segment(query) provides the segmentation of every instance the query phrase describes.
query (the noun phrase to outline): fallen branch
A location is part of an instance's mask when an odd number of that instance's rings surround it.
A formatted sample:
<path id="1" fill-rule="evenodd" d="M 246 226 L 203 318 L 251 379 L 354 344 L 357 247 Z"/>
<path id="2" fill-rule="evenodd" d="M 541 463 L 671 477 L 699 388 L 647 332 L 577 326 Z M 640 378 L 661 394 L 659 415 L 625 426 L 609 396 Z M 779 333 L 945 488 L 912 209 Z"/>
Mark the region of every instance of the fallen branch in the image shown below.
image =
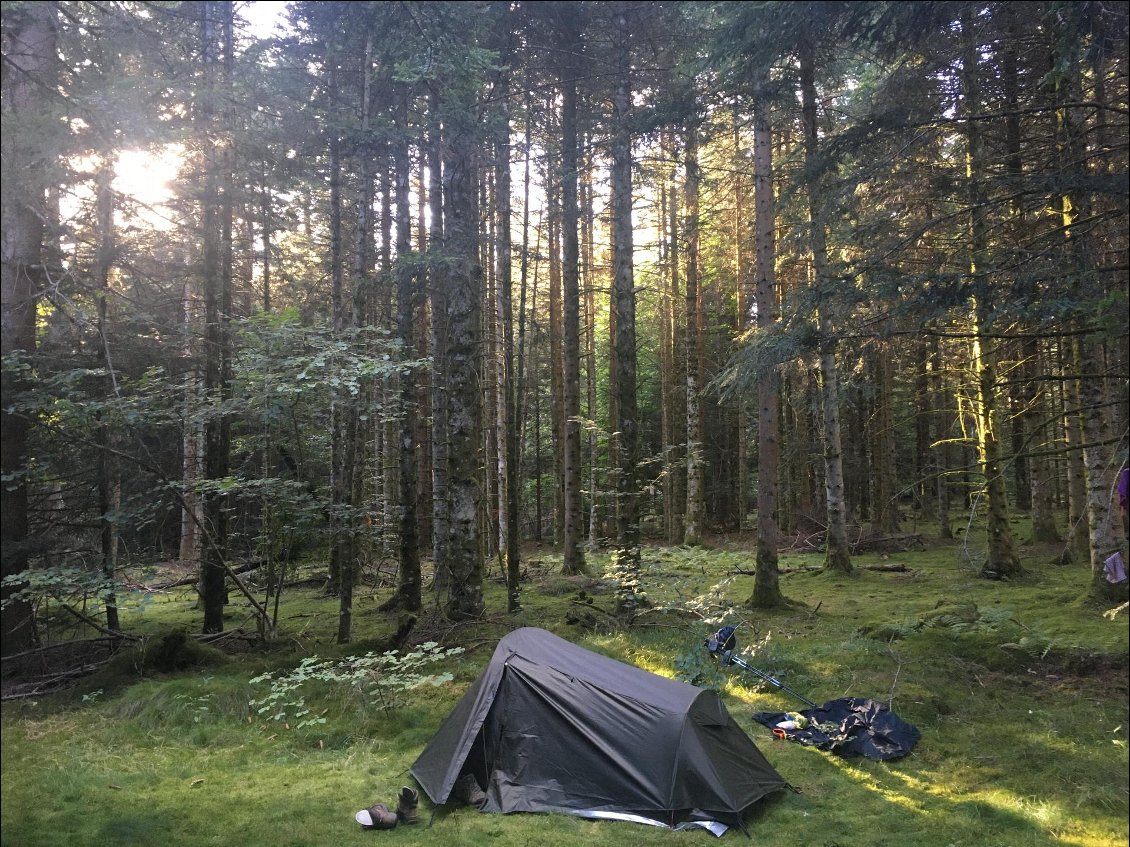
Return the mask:
<path id="1" fill-rule="evenodd" d="M 114 637 L 96 637 L 98 638 L 81 639 L 52 643 L 33 648 L 29 650 L 3 657 L 5 662 L 9 662 L 21 658 L 35 655 L 58 649 L 67 648 L 72 648 L 77 645 L 82 644 L 95 644 L 107 642 L 112 644 L 120 639 Z"/>
<path id="2" fill-rule="evenodd" d="M 47 693 L 49 689 L 69 681 L 96 671 L 111 660 L 107 659 L 93 664 L 87 664 L 43 678 L 37 680 L 33 683 L 27 683 L 31 688 L 20 690 L 10 690 L 0 695 L 0 700 L 6 701 L 25 698 Z"/>
<path id="3" fill-rule="evenodd" d="M 858 570 L 863 570 L 877 572 L 895 572 L 902 573 L 911 571 L 905 564 L 895 564 L 872 565 L 856 566 Z M 820 572 L 824 570 L 824 566 L 800 566 L 789 568 L 779 568 L 778 573 L 783 574 Z M 739 575 L 756 576 L 756 571 L 740 569 L 735 569 L 728 572 L 732 575 Z"/>
<path id="4" fill-rule="evenodd" d="M 171 582 L 163 583 L 159 583 L 151 586 L 147 586 L 147 590 L 158 591 L 162 591 L 184 586 L 197 584 L 200 580 L 200 573 L 195 574 Z M 257 569 L 262 567 L 267 563 L 260 561 L 246 563 L 236 568 L 230 569 L 230 572 L 236 574 L 243 574 Z"/>
<path id="5" fill-rule="evenodd" d="M 82 622 L 105 634 L 109 639 L 122 640 L 137 641 L 141 640 L 140 636 L 133 635 L 110 629 L 102 625 L 87 615 L 67 604 L 63 602 L 62 608 Z"/>
<path id="6" fill-rule="evenodd" d="M 250 641 L 258 640 L 258 636 L 249 635 L 241 628 L 236 628 L 218 633 L 196 634 L 193 637 L 199 642 L 205 644 L 213 644 L 219 641 L 231 638 L 240 638 Z"/>

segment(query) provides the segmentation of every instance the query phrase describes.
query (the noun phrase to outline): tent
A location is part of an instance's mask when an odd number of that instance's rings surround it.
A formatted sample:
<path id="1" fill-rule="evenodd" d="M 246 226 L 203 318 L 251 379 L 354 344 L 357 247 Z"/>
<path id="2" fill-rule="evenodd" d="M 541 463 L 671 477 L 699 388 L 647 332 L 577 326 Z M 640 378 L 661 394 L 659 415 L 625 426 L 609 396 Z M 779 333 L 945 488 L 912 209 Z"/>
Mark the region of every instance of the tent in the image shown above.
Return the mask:
<path id="1" fill-rule="evenodd" d="M 743 827 L 742 813 L 760 798 L 787 785 L 727 711 L 718 694 L 636 668 L 582 648 L 539 628 L 520 628 L 503 637 L 482 674 L 457 704 L 410 770 L 434 804 L 446 804 L 459 777 L 472 773 L 487 795 L 484 812 L 559 812 L 595 817 L 634 817 L 672 827 L 688 822 L 707 821 Z"/>

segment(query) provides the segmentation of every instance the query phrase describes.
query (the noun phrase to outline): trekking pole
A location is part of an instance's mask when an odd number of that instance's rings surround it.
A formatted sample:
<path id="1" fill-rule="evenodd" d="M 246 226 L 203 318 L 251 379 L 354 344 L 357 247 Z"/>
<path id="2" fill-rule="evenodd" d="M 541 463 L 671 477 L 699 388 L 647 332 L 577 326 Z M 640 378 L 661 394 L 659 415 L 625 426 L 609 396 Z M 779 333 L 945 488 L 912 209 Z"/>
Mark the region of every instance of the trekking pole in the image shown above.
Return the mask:
<path id="1" fill-rule="evenodd" d="M 724 664 L 734 664 L 754 674 L 759 678 L 784 691 L 815 709 L 820 707 L 816 703 L 800 694 L 769 674 L 749 664 L 745 660 L 730 653 L 724 653 L 722 657 Z"/>
<path id="2" fill-rule="evenodd" d="M 705 645 L 711 655 L 719 659 L 723 665 L 734 664 L 752 673 L 761 679 L 790 694 L 813 708 L 820 708 L 817 704 L 790 688 L 779 680 L 767 673 L 749 664 L 743 659 L 735 654 L 737 648 L 736 629 L 732 626 L 726 626 L 705 640 Z"/>

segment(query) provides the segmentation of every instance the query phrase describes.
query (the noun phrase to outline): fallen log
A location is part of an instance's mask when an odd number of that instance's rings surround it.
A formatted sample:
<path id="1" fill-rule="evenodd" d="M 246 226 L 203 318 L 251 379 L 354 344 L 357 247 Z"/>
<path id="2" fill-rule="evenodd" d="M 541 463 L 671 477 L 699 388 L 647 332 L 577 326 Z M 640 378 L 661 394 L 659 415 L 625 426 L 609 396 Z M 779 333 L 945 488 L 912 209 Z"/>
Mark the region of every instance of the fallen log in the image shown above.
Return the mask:
<path id="1" fill-rule="evenodd" d="M 146 586 L 146 590 L 157 591 L 162 591 L 184 586 L 197 584 L 200 580 L 199 572 L 194 574 L 174 581 Z M 236 568 L 230 568 L 228 572 L 238 575 L 250 572 L 265 566 L 265 562 L 260 560 L 246 563 Z"/>

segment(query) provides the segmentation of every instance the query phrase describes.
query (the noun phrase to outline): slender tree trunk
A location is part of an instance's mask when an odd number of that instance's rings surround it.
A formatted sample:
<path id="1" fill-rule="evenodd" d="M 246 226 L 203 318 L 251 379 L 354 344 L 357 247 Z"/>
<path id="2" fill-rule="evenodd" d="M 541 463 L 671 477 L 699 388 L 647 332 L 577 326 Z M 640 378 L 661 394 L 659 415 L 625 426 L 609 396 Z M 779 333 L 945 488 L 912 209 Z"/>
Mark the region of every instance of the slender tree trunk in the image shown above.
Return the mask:
<path id="1" fill-rule="evenodd" d="M 509 99 L 510 81 L 508 72 L 503 74 L 499 82 L 500 128 L 496 141 L 496 159 L 495 176 L 497 196 L 497 275 L 499 322 L 502 329 L 502 391 L 500 397 L 500 437 L 504 441 L 499 455 L 505 459 L 502 478 L 505 494 L 505 568 L 508 612 L 515 613 L 521 609 L 520 596 L 521 557 L 519 529 L 521 478 L 519 470 L 519 460 L 521 437 L 520 411 L 521 393 L 521 354 L 519 350 L 518 373 L 515 373 L 515 352 L 512 261 L 511 208 L 511 151 Z M 526 259 L 523 254 L 522 291 L 520 310 L 524 308 Z M 523 221 L 528 221 L 528 181 L 524 188 L 527 193 Z"/>
<path id="2" fill-rule="evenodd" d="M 560 243 L 561 215 L 559 181 L 559 174 L 548 192 L 549 292 L 549 311 L 548 318 L 550 341 L 551 392 L 551 443 L 554 460 L 553 472 L 554 488 L 554 545 L 561 546 L 564 542 L 565 507 L 564 502 L 564 427 L 565 413 L 564 390 L 564 349 L 563 345 L 562 270 Z"/>
<path id="3" fill-rule="evenodd" d="M 116 394 L 117 384 L 110 352 L 110 342 L 107 324 L 109 301 L 111 295 L 110 278 L 116 248 L 113 218 L 112 167 L 112 151 L 103 151 L 103 161 L 97 176 L 97 219 L 100 240 L 95 269 L 98 286 L 98 322 L 99 358 L 107 376 L 106 380 L 109 393 Z M 107 424 L 100 421 L 96 438 L 100 447 L 98 459 L 98 498 L 102 573 L 108 584 L 113 585 L 116 579 L 116 567 L 119 541 L 116 514 L 120 506 L 121 485 L 120 464 L 117 454 L 113 449 L 113 433 Z M 116 594 L 111 591 L 105 598 L 107 628 L 115 631 L 120 630 Z"/>
<path id="4" fill-rule="evenodd" d="M 262 285 L 262 297 L 261 302 L 264 313 L 270 313 L 272 308 L 271 293 L 272 269 L 272 245 L 271 241 L 273 229 L 272 212 L 273 201 L 271 189 L 268 183 L 268 175 L 264 173 L 260 193 L 261 237 L 262 245 L 261 275 Z"/>
<path id="5" fill-rule="evenodd" d="M 1078 366 L 1075 361 L 1072 345 L 1068 343 L 1061 346 L 1061 371 L 1065 376 L 1062 385 L 1062 405 L 1064 413 L 1064 439 L 1067 450 L 1068 518 L 1068 541 L 1071 559 L 1075 561 L 1089 561 L 1086 470 L 1083 451 L 1084 437 L 1081 412 L 1082 402 Z"/>
<path id="6" fill-rule="evenodd" d="M 5 8 L 3 34 L 4 61 L 2 111 L 5 128 L 2 145 L 5 177 L 0 185 L 0 214 L 2 218 L 2 276 L 0 280 L 0 355 L 26 358 L 34 355 L 36 344 L 35 324 L 38 293 L 44 285 L 44 196 L 47 189 L 45 169 L 33 165 L 35 158 L 42 155 L 42 136 L 23 126 L 20 131 L 9 124 L 40 116 L 49 106 L 56 76 L 57 4 L 45 2 Z M 29 419 L 10 410 L 13 398 L 28 387 L 23 380 L 6 367 L 2 376 L 0 412 L 0 462 L 4 481 L 0 488 L 0 561 L 5 581 L 28 568 L 29 519 L 26 469 L 31 431 Z M 7 656 L 27 650 L 37 642 L 33 608 L 29 602 L 12 598 L 22 585 L 6 582 L 0 590 L 4 601 L 0 613 L 0 654 Z"/>
<path id="7" fill-rule="evenodd" d="M 699 287 L 699 184 L 701 175 L 699 170 L 697 128 L 689 127 L 686 136 L 686 148 L 685 201 L 686 205 L 685 308 L 684 338 L 686 391 L 686 504 L 683 543 L 689 546 L 702 544 L 705 519 L 705 494 L 704 490 L 705 462 L 702 437 L 703 416 L 701 407 L 702 373 L 699 351 L 702 343 L 699 316 L 701 306 Z"/>
<path id="8" fill-rule="evenodd" d="M 495 217 L 492 192 L 493 174 L 492 170 L 484 170 L 480 186 L 478 207 L 483 211 L 480 220 L 480 260 L 484 275 L 484 303 L 489 305 L 481 311 L 483 322 L 484 356 L 482 388 L 483 392 L 483 447 L 487 471 L 483 478 L 483 493 L 481 514 L 483 554 L 487 560 L 499 555 L 500 572 L 505 576 L 505 567 L 500 548 L 502 511 L 504 497 L 502 473 L 504 460 L 500 454 L 499 431 L 500 369 L 497 305 L 495 251 Z"/>
<path id="9" fill-rule="evenodd" d="M 741 172 L 746 163 L 736 111 L 734 115 L 734 154 L 736 169 L 734 184 L 734 252 L 735 282 L 735 334 L 740 339 L 749 328 L 750 278 L 746 239 L 747 227 L 745 204 L 746 183 Z M 737 448 L 735 489 L 738 532 L 743 531 L 749 510 L 749 462 L 747 446 L 747 403 L 744 397 L 739 395 L 735 402 L 735 433 Z"/>
<path id="10" fill-rule="evenodd" d="M 894 380 L 891 360 L 895 352 L 887 345 L 881 345 L 876 349 L 875 362 L 876 405 L 873 420 L 873 435 L 871 442 L 874 447 L 873 473 L 875 482 L 874 491 L 873 529 L 880 534 L 898 533 L 900 520 L 898 504 L 898 480 L 896 468 L 897 448 L 895 439 L 893 402 Z"/>
<path id="11" fill-rule="evenodd" d="M 935 335 L 931 341 L 930 366 L 931 416 L 936 446 L 933 470 L 936 478 L 936 517 L 940 539 L 953 540 L 953 533 L 950 516 L 950 505 L 951 501 L 949 481 L 951 463 L 950 435 L 952 418 L 947 401 L 948 393 L 942 367 L 941 340 Z"/>
<path id="12" fill-rule="evenodd" d="M 331 530 L 328 593 L 339 597 L 339 643 L 348 643 L 351 624 L 353 577 L 352 568 L 353 552 L 351 547 L 352 525 L 345 513 L 349 507 L 350 489 L 346 481 L 352 467 L 352 457 L 346 437 L 348 414 L 348 402 L 339 388 L 331 394 L 331 413 L 330 524 Z M 330 201 L 330 252 L 331 306 L 334 334 L 339 337 L 347 327 L 344 281 L 344 256 L 342 226 L 342 185 L 340 139 L 333 137 L 329 141 Z M 337 97 L 336 58 L 331 54 L 328 58 L 331 96 Z"/>
<path id="13" fill-rule="evenodd" d="M 800 54 L 800 77 L 804 131 L 805 163 L 810 172 L 807 183 L 808 205 L 814 284 L 817 293 L 818 325 L 821 341 L 819 357 L 821 381 L 821 403 L 823 414 L 823 447 L 825 470 L 827 537 L 824 568 L 831 571 L 850 574 L 853 570 L 847 538 L 839 404 L 839 379 L 837 367 L 835 330 L 830 315 L 831 281 L 827 267 L 827 245 L 821 210 L 820 181 L 814 172 L 819 158 L 818 147 L 817 112 L 814 63 L 810 44 Z"/>
<path id="14" fill-rule="evenodd" d="M 914 467 L 915 485 L 915 500 L 923 515 L 934 513 L 936 505 L 936 492 L 931 483 L 932 470 L 931 461 L 931 405 L 929 359 L 929 342 L 924 338 L 914 345 L 915 368 L 914 387 L 915 463 Z"/>
<path id="15" fill-rule="evenodd" d="M 184 410 L 182 416 L 181 488 L 182 492 L 181 525 L 178 557 L 183 562 L 199 563 L 201 552 L 201 527 L 204 519 L 202 500 L 198 489 L 203 470 L 203 449 L 204 435 L 200 412 L 203 405 L 203 380 L 198 367 L 188 368 L 184 378 Z M 182 353 L 188 361 L 193 362 L 199 358 L 194 342 L 199 322 L 199 303 L 194 288 L 197 280 L 186 277 L 182 295 L 182 308 L 184 323 L 184 335 Z"/>
<path id="16" fill-rule="evenodd" d="M 564 502 L 563 573 L 570 574 L 586 573 L 583 543 L 584 533 L 581 490 L 580 353 L 579 241 L 577 87 L 581 57 L 581 33 L 578 19 L 579 4 L 572 4 L 562 23 L 563 77 L 561 81 L 562 99 L 561 125 L 562 151 L 561 193 L 562 209 L 563 399 L 564 458 L 563 462 Z"/>
<path id="17" fill-rule="evenodd" d="M 1031 508 L 1032 541 L 1038 543 L 1057 543 L 1063 540 L 1055 519 L 1055 482 L 1053 466 L 1049 457 L 1040 454 L 1048 452 L 1054 446 L 1047 421 L 1051 418 L 1051 410 L 1041 377 L 1045 371 L 1043 364 L 1045 357 L 1040 342 L 1036 339 L 1026 339 L 1024 346 L 1022 372 L 1026 375 L 1028 382 L 1023 397 L 1025 444 L 1023 449 L 1036 454 L 1029 459 L 1029 477 Z"/>
<path id="18" fill-rule="evenodd" d="M 584 315 L 583 319 L 585 372 L 585 413 L 587 418 L 589 514 L 587 548 L 593 552 L 599 549 L 603 530 L 601 516 L 604 510 L 599 485 L 599 450 L 597 394 L 595 270 L 594 251 L 594 220 L 591 157 L 587 157 L 580 186 L 581 208 L 581 264 L 583 281 Z M 615 393 L 615 368 L 609 363 L 609 392 Z M 609 315 L 610 330 L 615 333 L 615 313 Z M 610 444 L 609 459 L 611 463 L 614 449 Z M 588 150 L 589 144 L 587 137 L 583 146 Z M 615 404 L 610 395 L 609 407 Z"/>
<path id="19" fill-rule="evenodd" d="M 966 116 L 967 166 L 970 213 L 970 273 L 974 295 L 973 314 L 976 337 L 973 342 L 972 363 L 978 381 L 977 404 L 977 442 L 979 461 L 984 478 L 988 512 L 989 554 L 981 570 L 981 576 L 997 579 L 1009 578 L 1023 572 L 1016 555 L 1009 521 L 1007 498 L 1000 454 L 1000 424 L 997 402 L 998 343 L 990 336 L 993 307 L 988 269 L 988 242 L 984 187 L 987 171 L 985 166 L 979 118 L 980 106 L 980 75 L 976 54 L 978 48 L 967 17 L 962 20 L 966 45 L 963 76 Z"/>
<path id="20" fill-rule="evenodd" d="M 682 295 L 680 272 L 682 252 L 680 248 L 678 172 L 678 142 L 673 132 L 669 137 L 669 158 L 672 163 L 668 193 L 668 251 L 670 334 L 671 363 L 670 402 L 672 413 L 672 431 L 668 451 L 672 490 L 672 510 L 669 539 L 671 543 L 681 543 L 685 536 L 687 465 L 685 453 L 686 435 L 686 360 L 683 336 L 685 329 L 685 301 Z"/>
<path id="21" fill-rule="evenodd" d="M 532 131 L 529 113 L 531 102 L 527 85 L 525 132 L 523 152 L 523 185 L 522 230 L 516 361 L 516 368 L 513 376 L 511 425 L 514 429 L 514 441 L 510 446 L 513 452 L 511 472 L 514 483 L 514 496 L 511 501 L 511 550 L 516 550 L 513 569 L 508 566 L 508 574 L 520 573 L 520 522 L 524 483 L 522 452 L 528 401 L 526 366 L 527 350 L 527 294 L 529 270 L 530 180 L 531 139 Z M 508 578 L 508 586 L 514 584 Z"/>
<path id="22" fill-rule="evenodd" d="M 629 24 L 630 4 L 622 3 L 616 7 L 614 42 L 617 60 L 617 83 L 613 105 L 614 136 L 612 145 L 613 253 L 614 278 L 613 295 L 615 318 L 616 419 L 613 423 L 619 461 L 616 483 L 617 544 L 611 569 L 618 581 L 617 606 L 621 614 L 631 615 L 641 603 L 638 584 L 641 558 L 638 500 L 638 460 L 640 447 L 637 394 L 636 300 L 634 282 L 634 250 L 631 139 L 629 128 L 632 94 L 630 69 Z"/>
<path id="23" fill-rule="evenodd" d="M 541 382 L 543 369 L 539 352 L 543 350 L 544 344 L 534 346 L 534 359 L 530 381 L 533 394 L 534 410 L 534 467 L 533 472 L 535 483 L 535 519 L 534 540 L 540 545 L 543 540 L 543 496 L 542 487 L 543 465 L 541 415 L 542 397 Z M 534 267 L 531 313 L 535 317 L 533 327 L 537 336 L 542 336 L 536 320 L 537 312 L 540 261 Z M 541 236 L 541 228 L 539 225 L 537 242 L 540 246 Z M 535 247 L 535 256 L 539 251 Z"/>
<path id="24" fill-rule="evenodd" d="M 671 257 L 667 226 L 669 218 L 668 209 L 669 200 L 668 181 L 664 178 L 660 178 L 660 213 L 656 232 L 660 255 L 659 270 L 659 285 L 660 359 L 661 371 L 659 376 L 662 449 L 661 455 L 662 459 L 663 537 L 667 543 L 674 543 L 675 491 L 675 477 L 672 457 L 675 443 L 674 426 L 674 371 L 675 352 L 672 339 L 673 297 L 670 288 L 670 275 L 667 270 Z"/>
<path id="25" fill-rule="evenodd" d="M 1124 549 L 1121 527 L 1116 520 L 1118 507 L 1115 489 L 1120 463 L 1111 460 L 1109 444 L 1115 441 L 1103 408 L 1107 400 L 1103 376 L 1106 370 L 1100 343 L 1093 339 L 1075 336 L 1074 343 L 1078 372 L 1087 376 L 1081 380 L 1082 422 L 1084 441 L 1083 454 L 1086 471 L 1086 514 L 1091 579 L 1087 593 L 1092 600 L 1108 603 L 1122 601 L 1127 598 L 1127 581 L 1113 584 L 1105 579 L 1105 560 Z"/>
<path id="26" fill-rule="evenodd" d="M 417 546 L 421 551 L 426 543 L 430 553 L 432 541 L 432 496 L 431 479 L 432 467 L 431 444 L 431 369 L 421 367 L 412 381 L 415 386 L 417 480 L 416 513 L 418 523 Z M 427 358 L 431 321 L 427 289 L 426 252 L 429 248 L 428 233 L 428 206 L 430 198 L 425 179 L 425 151 L 421 150 L 418 174 L 417 259 L 416 276 L 416 309 L 419 316 L 415 324 L 413 347 L 416 359 L 421 362 Z"/>
<path id="27" fill-rule="evenodd" d="M 396 254 L 395 274 L 397 289 L 397 335 L 401 344 L 400 351 L 402 370 L 399 376 L 399 395 L 398 496 L 399 503 L 398 582 L 394 596 L 381 607 L 386 610 L 395 608 L 418 612 L 422 604 L 421 573 L 417 519 L 417 474 L 415 405 L 416 395 L 415 381 L 408 371 L 413 349 L 417 299 L 416 286 L 418 271 L 416 266 L 417 254 L 411 250 L 411 170 L 408 135 L 408 95 L 406 85 L 402 85 L 398 93 L 397 109 L 400 132 L 394 142 L 394 154 Z"/>
<path id="28" fill-rule="evenodd" d="M 450 581 L 446 566 L 450 559 L 451 533 L 449 523 L 449 499 L 450 459 L 448 428 L 449 415 L 446 370 L 445 366 L 448 334 L 447 293 L 447 266 L 440 253 L 445 249 L 444 226 L 445 201 L 443 195 L 442 156 L 443 142 L 440 129 L 440 94 L 434 89 L 430 97 L 432 122 L 429 131 L 428 159 L 429 163 L 431 231 L 429 241 L 428 283 L 431 308 L 431 353 L 433 364 L 431 374 L 432 468 L 432 555 L 435 573 L 434 589 L 437 597 L 444 602 Z"/>
<path id="29" fill-rule="evenodd" d="M 770 608 L 783 605 L 785 601 L 780 589 L 778 561 L 779 531 L 777 519 L 778 479 L 780 457 L 779 428 L 779 369 L 771 366 L 759 375 L 757 394 L 758 416 L 757 526 L 755 584 L 747 605 L 756 608 Z M 754 192 L 755 215 L 755 296 L 758 332 L 773 332 L 779 320 L 776 274 L 775 223 L 775 205 L 773 185 L 772 137 L 768 99 L 763 92 L 768 76 L 758 78 L 753 114 Z"/>
<path id="30" fill-rule="evenodd" d="M 230 468 L 230 419 L 223 407 L 231 395 L 231 359 L 230 322 L 232 297 L 232 186 L 230 146 L 220 140 L 229 127 L 220 127 L 215 105 L 231 83 L 232 25 L 233 8 L 230 0 L 202 3 L 201 35 L 204 80 L 200 124 L 206 145 L 203 201 L 203 267 L 205 294 L 205 354 L 204 387 L 206 403 L 215 405 L 205 424 L 204 478 L 215 483 L 228 477 Z M 204 616 L 203 631 L 207 633 L 223 632 L 223 611 L 226 598 L 225 581 L 225 561 L 227 554 L 228 517 L 224 493 L 212 489 L 203 498 L 204 523 L 208 535 L 203 546 L 201 587 Z"/>

